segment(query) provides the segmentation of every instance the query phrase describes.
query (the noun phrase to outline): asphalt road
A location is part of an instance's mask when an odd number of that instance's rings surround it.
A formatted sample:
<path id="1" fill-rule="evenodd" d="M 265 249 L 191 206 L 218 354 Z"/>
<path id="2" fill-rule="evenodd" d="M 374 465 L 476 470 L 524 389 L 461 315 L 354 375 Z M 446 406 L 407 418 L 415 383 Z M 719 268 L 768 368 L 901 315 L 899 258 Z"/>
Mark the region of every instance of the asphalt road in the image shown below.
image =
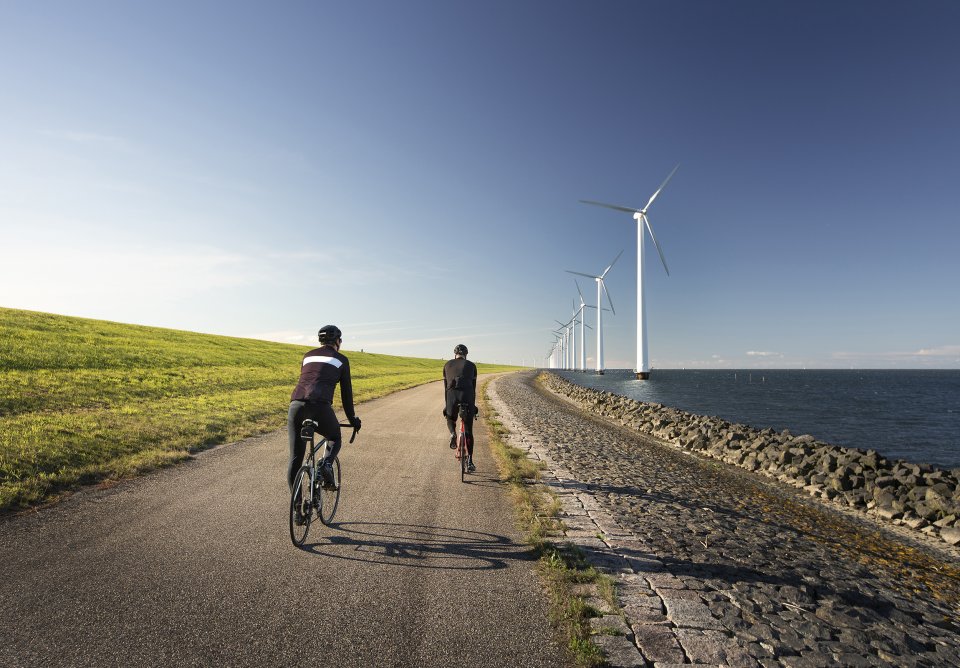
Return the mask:
<path id="1" fill-rule="evenodd" d="M 481 420 L 477 429 L 476 474 L 464 485 L 447 441 L 440 384 L 435 383 L 370 402 L 358 409 L 365 426 L 353 445 L 345 444 L 341 454 L 344 486 L 334 528 L 313 524 L 304 550 L 292 546 L 287 528 L 286 435 L 284 430 L 203 453 L 192 461 L 105 489 L 83 491 L 53 507 L 0 520 L 0 665 L 7 666 L 259 666 L 321 664 L 344 666 L 555 666 L 567 664 L 547 621 L 546 599 L 526 547 L 516 530 L 507 489 L 498 479 Z"/>

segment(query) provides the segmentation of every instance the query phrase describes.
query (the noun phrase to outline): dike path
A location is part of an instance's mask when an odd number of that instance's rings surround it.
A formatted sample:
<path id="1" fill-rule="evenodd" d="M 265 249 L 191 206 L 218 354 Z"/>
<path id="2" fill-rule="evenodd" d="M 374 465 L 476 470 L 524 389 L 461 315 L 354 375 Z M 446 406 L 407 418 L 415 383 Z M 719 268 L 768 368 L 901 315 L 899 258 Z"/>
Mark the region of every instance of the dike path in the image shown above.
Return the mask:
<path id="1" fill-rule="evenodd" d="M 804 495 L 788 485 L 668 445 L 592 415 L 542 387 L 530 372 L 500 377 L 489 385 L 488 395 L 513 444 L 545 463 L 543 482 L 561 499 L 567 540 L 580 548 L 594 565 L 616 578 L 620 608 L 593 619 L 596 642 L 606 651 L 613 666 L 725 665 L 729 666 L 960 666 L 960 584 L 956 549 L 932 544 Z"/>
<path id="2" fill-rule="evenodd" d="M 340 666 L 344 667 L 563 666 L 569 661 L 548 622 L 547 595 L 534 569 L 535 557 L 515 526 L 515 508 L 490 456 L 484 420 L 477 422 L 477 473 L 465 485 L 448 444 L 441 383 L 433 383 L 368 402 L 357 408 L 364 425 L 354 444 L 344 444 L 341 454 L 344 485 L 334 527 L 312 525 L 304 550 L 292 546 L 288 530 L 289 495 L 285 475 L 288 448 L 286 429 L 201 453 L 188 462 L 104 489 L 87 489 L 54 506 L 0 519 L 0 667 L 31 666 Z"/>

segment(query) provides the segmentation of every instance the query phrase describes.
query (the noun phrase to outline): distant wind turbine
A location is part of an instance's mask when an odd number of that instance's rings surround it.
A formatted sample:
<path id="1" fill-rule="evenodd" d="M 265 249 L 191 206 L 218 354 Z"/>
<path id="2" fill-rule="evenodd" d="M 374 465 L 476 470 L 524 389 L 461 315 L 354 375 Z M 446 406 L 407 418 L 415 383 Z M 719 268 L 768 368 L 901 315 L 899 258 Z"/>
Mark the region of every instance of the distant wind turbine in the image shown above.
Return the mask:
<path id="1" fill-rule="evenodd" d="M 642 380 L 648 380 L 650 373 L 646 324 L 645 295 L 643 282 L 644 228 L 648 231 L 657 249 L 659 256 L 668 276 L 669 272 L 661 247 L 657 241 L 647 215 L 647 211 L 678 169 L 678 164 L 671 172 L 642 209 L 638 209 L 588 200 L 580 200 L 580 202 L 612 209 L 633 214 L 633 218 L 637 221 L 638 227 L 637 242 L 638 246 L 637 261 L 637 295 L 638 302 L 637 315 L 638 319 L 637 330 L 637 357 L 636 378 Z"/>
<path id="2" fill-rule="evenodd" d="M 602 302 L 602 293 L 606 293 L 611 308 L 611 312 L 615 315 L 615 310 L 609 292 L 605 286 L 604 279 L 607 274 L 622 254 L 623 249 L 599 276 L 568 270 L 564 270 L 569 273 L 583 276 L 594 279 L 597 284 L 597 351 L 596 370 L 597 374 L 604 374 L 603 351 L 602 312 L 601 304 Z"/>
<path id="3" fill-rule="evenodd" d="M 584 328 L 591 329 L 585 322 L 585 316 L 584 309 L 593 307 L 586 304 L 578 283 L 574 278 L 580 300 L 580 305 L 574 316 L 574 322 L 576 325 L 576 319 L 578 315 L 580 319 L 580 343 L 579 370 L 585 372 L 585 363 L 586 359 L 585 346 L 586 341 Z"/>
<path id="4" fill-rule="evenodd" d="M 572 330 L 572 321 L 565 323 L 555 320 L 562 328 L 564 339 L 564 369 L 572 369 L 572 353 L 571 351 L 575 349 L 575 330 Z"/>

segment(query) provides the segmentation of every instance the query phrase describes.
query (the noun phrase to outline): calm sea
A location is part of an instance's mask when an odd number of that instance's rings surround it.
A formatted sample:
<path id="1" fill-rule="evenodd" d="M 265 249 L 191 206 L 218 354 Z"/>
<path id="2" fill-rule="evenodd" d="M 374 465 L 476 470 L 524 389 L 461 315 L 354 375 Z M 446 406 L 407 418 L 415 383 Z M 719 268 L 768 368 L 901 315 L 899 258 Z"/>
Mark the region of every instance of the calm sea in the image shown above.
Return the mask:
<path id="1" fill-rule="evenodd" d="M 946 468 L 960 467 L 960 370 L 654 370 L 649 381 L 636 381 L 631 370 L 608 370 L 602 377 L 590 372 L 558 372 L 570 381 L 592 388 L 609 391 L 642 401 L 660 403 L 693 413 L 719 417 L 758 428 L 789 429 L 794 435 L 809 434 L 824 442 L 847 447 L 876 450 L 887 458 L 929 463 Z"/>

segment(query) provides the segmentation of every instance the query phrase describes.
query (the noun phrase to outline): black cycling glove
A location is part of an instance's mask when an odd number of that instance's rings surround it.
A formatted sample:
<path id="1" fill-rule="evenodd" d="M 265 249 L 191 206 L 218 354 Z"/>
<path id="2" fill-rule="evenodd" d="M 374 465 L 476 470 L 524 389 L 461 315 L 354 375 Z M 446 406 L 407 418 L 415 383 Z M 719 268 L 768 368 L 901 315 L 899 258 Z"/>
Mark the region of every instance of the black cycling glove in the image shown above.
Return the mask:
<path id="1" fill-rule="evenodd" d="M 350 423 L 354 430 L 359 431 L 361 428 L 361 421 L 359 417 L 355 416 L 349 419 Z"/>

